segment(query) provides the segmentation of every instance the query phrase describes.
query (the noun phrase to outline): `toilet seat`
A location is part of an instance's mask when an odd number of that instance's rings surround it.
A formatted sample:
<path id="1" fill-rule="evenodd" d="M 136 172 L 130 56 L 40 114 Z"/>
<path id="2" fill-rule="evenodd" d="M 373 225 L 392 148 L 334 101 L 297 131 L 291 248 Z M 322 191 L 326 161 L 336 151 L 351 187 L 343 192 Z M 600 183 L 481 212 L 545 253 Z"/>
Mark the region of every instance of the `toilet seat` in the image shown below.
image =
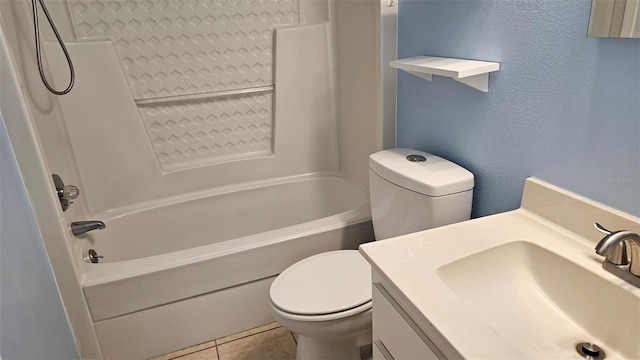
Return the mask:
<path id="1" fill-rule="evenodd" d="M 372 302 L 370 301 L 366 303 L 351 309 L 345 311 L 327 314 L 319 315 L 306 315 L 294 314 L 283 311 L 273 304 L 271 300 L 271 310 L 278 315 L 286 319 L 293 320 L 301 322 L 327 322 L 335 320 L 339 320 L 363 313 L 371 310 L 372 306 Z"/>
<path id="2" fill-rule="evenodd" d="M 270 290 L 270 299 L 274 308 L 280 315 L 294 320 L 319 321 L 338 319 L 365 311 L 371 308 L 372 285 L 370 264 L 355 250 L 339 250 L 318 254 L 302 260 L 283 271 L 274 281 Z"/>

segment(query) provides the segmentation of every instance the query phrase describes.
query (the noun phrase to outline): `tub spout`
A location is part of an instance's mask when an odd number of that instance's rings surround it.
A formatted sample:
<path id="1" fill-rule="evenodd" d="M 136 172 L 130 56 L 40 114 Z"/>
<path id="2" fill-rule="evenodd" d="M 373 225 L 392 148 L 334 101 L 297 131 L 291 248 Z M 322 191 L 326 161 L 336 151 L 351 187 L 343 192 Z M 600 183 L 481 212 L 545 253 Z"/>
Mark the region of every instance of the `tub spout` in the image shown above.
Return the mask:
<path id="1" fill-rule="evenodd" d="M 101 221 L 80 221 L 76 222 L 71 222 L 71 230 L 74 235 L 77 236 L 96 229 L 103 229 L 107 226 Z"/>

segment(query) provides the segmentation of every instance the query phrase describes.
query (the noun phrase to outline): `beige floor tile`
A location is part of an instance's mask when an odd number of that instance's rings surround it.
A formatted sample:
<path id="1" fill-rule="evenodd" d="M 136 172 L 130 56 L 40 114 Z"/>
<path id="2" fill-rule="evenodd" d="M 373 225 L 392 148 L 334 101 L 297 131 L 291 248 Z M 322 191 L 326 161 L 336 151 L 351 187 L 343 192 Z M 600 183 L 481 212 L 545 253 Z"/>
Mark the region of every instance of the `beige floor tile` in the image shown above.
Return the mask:
<path id="1" fill-rule="evenodd" d="M 274 322 L 269 324 L 268 324 L 231 335 L 221 338 L 216 340 L 217 345 L 219 345 L 242 338 L 270 330 L 280 327 L 280 323 Z"/>
<path id="2" fill-rule="evenodd" d="M 296 345 L 291 332 L 283 328 L 278 328 L 223 344 L 218 346 L 218 352 L 221 360 L 294 360 L 296 352 Z"/>
<path id="3" fill-rule="evenodd" d="M 219 360 L 217 351 L 215 347 L 214 347 L 206 349 L 185 355 L 178 358 L 175 360 Z"/>
<path id="4" fill-rule="evenodd" d="M 196 345 L 195 346 L 179 350 L 174 352 L 150 359 L 151 360 L 169 360 L 205 349 L 215 347 L 215 341 L 212 340 L 208 342 Z"/>

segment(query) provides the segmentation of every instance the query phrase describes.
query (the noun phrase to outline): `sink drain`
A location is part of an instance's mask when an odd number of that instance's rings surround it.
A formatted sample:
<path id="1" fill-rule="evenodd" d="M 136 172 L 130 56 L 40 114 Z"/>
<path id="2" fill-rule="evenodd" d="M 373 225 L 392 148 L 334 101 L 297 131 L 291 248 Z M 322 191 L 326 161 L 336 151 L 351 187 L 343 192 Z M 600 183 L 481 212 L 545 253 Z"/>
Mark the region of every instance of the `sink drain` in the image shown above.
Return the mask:
<path id="1" fill-rule="evenodd" d="M 590 360 L 599 360 L 604 359 L 606 355 L 604 350 L 595 344 L 586 342 L 582 342 L 577 344 L 576 345 L 576 351 L 583 357 Z"/>

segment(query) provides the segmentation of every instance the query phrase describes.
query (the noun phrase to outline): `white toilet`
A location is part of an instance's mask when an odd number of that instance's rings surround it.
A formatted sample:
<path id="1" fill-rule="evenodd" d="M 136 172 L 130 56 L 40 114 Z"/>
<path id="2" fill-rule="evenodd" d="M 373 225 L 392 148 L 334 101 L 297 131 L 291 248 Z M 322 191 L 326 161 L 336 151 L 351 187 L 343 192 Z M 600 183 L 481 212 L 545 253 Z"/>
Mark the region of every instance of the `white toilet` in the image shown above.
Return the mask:
<path id="1" fill-rule="evenodd" d="M 273 316 L 281 325 L 298 334 L 297 359 L 360 359 L 360 347 L 372 342 L 371 300 L 372 296 L 370 266 L 357 250 L 339 250 L 319 254 L 299 261 L 282 272 L 274 281 L 270 290 L 270 303 Z M 474 179 L 469 171 L 451 162 L 431 154 L 409 149 L 392 149 L 378 152 L 369 157 L 369 181 L 373 223 L 376 240 L 387 238 L 466 220 L 470 217 Z"/>

